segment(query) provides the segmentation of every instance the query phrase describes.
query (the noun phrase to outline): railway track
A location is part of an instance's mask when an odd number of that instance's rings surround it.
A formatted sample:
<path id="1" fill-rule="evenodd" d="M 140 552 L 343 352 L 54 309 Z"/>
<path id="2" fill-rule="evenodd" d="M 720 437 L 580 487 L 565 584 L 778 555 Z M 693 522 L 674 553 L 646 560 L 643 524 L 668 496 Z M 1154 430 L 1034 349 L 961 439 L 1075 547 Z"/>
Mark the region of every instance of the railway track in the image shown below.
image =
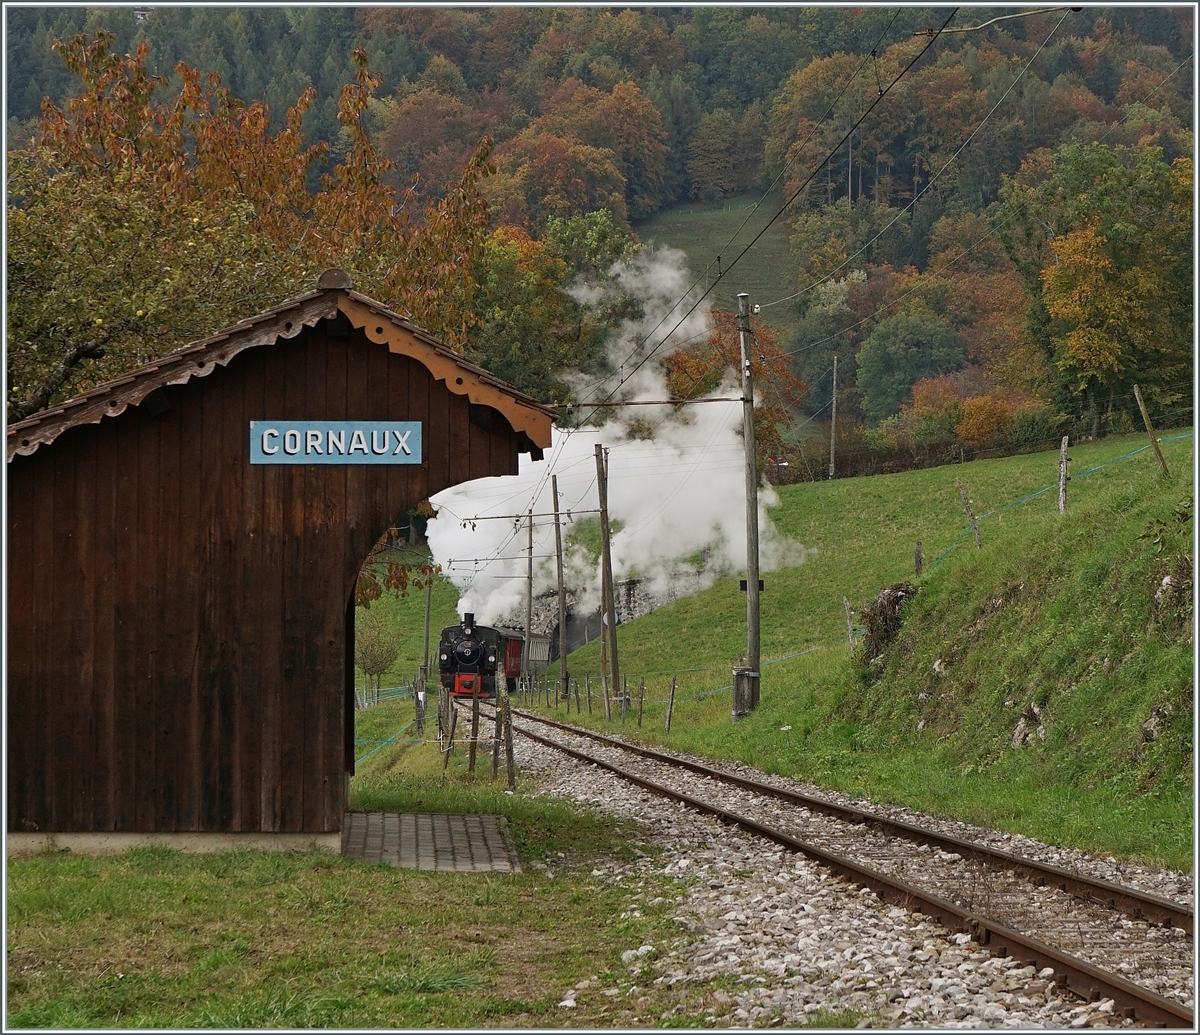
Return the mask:
<path id="1" fill-rule="evenodd" d="M 949 929 L 964 932 L 989 951 L 1053 969 L 1058 984 L 1086 1000 L 1113 999 L 1117 1013 L 1149 1026 L 1193 1028 L 1192 989 L 1193 955 L 1193 911 L 1180 903 L 862 810 L 858 810 L 515 709 L 519 733 L 588 764 L 597 765 L 656 794 L 667 796 L 819 861 L 852 882 L 873 890 L 881 899 L 933 917 Z M 550 738 L 527 727 L 532 721 L 557 730 L 568 740 Z"/>

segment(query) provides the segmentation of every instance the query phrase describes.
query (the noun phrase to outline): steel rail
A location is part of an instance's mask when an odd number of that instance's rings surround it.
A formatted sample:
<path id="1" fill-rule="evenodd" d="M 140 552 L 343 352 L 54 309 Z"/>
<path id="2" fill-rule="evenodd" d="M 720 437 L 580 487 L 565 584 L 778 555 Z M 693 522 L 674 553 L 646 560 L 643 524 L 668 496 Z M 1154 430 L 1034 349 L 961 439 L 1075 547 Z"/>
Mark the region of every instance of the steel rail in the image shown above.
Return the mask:
<path id="1" fill-rule="evenodd" d="M 1194 1029 L 1194 1012 L 1178 1003 L 1012 929 L 966 911 L 950 901 L 770 827 L 755 820 L 663 786 L 605 760 L 563 745 L 526 729 L 517 728 L 524 736 L 587 764 L 598 766 L 655 794 L 679 801 L 729 824 L 772 841 L 823 864 L 855 884 L 872 890 L 881 900 L 933 918 L 947 928 L 962 931 L 997 956 L 1010 956 L 1040 968 L 1052 967 L 1059 984 L 1088 1001 L 1110 997 L 1123 1016 L 1159 1027 Z"/>
<path id="2" fill-rule="evenodd" d="M 1052 885 L 1082 900 L 1122 912 L 1134 919 L 1183 929 L 1190 935 L 1193 930 L 1194 910 L 1166 898 L 1088 876 L 890 818 L 873 812 L 852 808 L 728 772 L 585 729 L 514 709 L 516 715 L 598 741 L 648 759 L 676 766 L 719 781 L 799 805 L 807 809 L 857 824 L 865 824 L 910 841 L 930 844 L 957 852 L 982 864 L 989 863 L 1021 873 L 1039 886 Z"/>

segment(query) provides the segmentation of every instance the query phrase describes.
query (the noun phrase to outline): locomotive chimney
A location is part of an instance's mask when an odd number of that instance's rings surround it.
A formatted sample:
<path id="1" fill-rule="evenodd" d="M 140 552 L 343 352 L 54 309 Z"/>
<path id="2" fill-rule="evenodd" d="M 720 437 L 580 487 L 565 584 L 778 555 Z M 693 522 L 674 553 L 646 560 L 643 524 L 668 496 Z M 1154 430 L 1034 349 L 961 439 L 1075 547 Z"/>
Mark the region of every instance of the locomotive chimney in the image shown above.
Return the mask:
<path id="1" fill-rule="evenodd" d="M 469 633 L 474 625 L 474 613 L 470 612 L 464 614 L 462 622 L 462 627 Z"/>

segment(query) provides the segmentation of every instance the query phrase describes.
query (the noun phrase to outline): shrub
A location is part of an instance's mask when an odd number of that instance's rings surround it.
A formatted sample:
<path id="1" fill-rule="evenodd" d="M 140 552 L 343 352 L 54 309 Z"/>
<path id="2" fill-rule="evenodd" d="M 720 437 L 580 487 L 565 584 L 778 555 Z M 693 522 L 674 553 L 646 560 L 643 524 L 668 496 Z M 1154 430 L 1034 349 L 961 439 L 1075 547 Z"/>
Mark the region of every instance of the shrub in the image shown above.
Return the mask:
<path id="1" fill-rule="evenodd" d="M 1059 439 L 1064 433 L 1068 422 L 1065 416 L 1057 412 L 1047 404 L 1039 401 L 1030 401 L 1019 405 L 1014 409 L 1008 431 L 1009 440 L 1016 448 L 1037 445 Z"/>
<path id="2" fill-rule="evenodd" d="M 994 395 L 985 395 L 966 399 L 962 405 L 962 415 L 955 428 L 961 443 L 973 449 L 980 449 L 999 444 L 1004 440 L 1012 418 L 1011 410 L 1006 401 Z"/>

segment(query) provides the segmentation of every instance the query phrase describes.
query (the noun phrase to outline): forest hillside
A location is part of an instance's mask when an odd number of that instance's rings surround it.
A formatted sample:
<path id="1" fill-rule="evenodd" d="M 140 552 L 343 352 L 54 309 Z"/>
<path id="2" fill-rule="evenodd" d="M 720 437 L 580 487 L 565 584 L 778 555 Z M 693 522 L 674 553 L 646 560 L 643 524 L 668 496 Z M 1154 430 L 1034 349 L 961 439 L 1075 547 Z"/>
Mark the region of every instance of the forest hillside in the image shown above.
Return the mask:
<path id="1" fill-rule="evenodd" d="M 737 290 L 751 290 L 764 305 L 761 388 L 779 401 L 761 432 L 773 453 L 826 456 L 836 355 L 839 475 L 1033 447 L 1066 434 L 1097 436 L 1138 426 L 1135 383 L 1160 425 L 1192 421 L 1192 8 L 866 8 L 24 8 L 7 10 L 10 421 L 309 287 L 321 267 L 344 265 L 360 288 L 405 312 L 486 367 L 545 401 L 571 398 L 574 370 L 602 380 L 613 368 L 606 344 L 641 302 L 612 271 L 638 263 L 647 222 L 685 208 L 695 220 L 736 200 L 763 199 L 727 237 L 707 235 L 687 257 L 708 302 L 728 309 Z M 671 389 L 686 396 L 718 379 L 730 352 L 726 322 L 707 341 L 669 342 Z M 784 287 L 742 285 L 736 266 L 768 227 L 790 240 Z"/>

